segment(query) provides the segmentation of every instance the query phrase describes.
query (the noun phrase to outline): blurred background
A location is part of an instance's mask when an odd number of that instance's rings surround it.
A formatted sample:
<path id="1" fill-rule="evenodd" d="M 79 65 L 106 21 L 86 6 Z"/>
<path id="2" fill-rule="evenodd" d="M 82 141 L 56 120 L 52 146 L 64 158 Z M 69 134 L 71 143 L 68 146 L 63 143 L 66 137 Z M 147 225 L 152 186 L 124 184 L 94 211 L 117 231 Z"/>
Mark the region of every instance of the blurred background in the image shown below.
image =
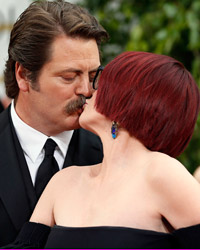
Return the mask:
<path id="1" fill-rule="evenodd" d="M 200 0 L 176 0 L 170 1 L 160 0 L 156 1 L 150 0 L 139 0 L 141 1 L 132 0 L 69 0 L 69 2 L 76 3 L 89 10 L 89 12 L 95 16 L 109 33 L 110 37 L 110 41 L 102 46 L 102 64 L 105 65 L 117 55 L 122 52 L 130 50 L 141 51 L 145 51 L 168 55 L 180 60 L 192 74 L 200 88 Z M 0 0 L 0 91 L 0 98 L 4 95 L 3 90 L 3 70 L 7 53 L 7 49 L 9 33 L 13 23 L 18 16 L 27 6 L 32 0 Z M 192 174 L 200 164 L 200 115 L 199 117 L 192 140 L 183 154 L 177 157 L 187 168 Z"/>
<path id="2" fill-rule="evenodd" d="M 5 95 L 5 91 L 3 79 L 3 73 L 5 62 L 7 58 L 7 51 L 9 39 L 10 32 L 14 23 L 22 11 L 28 6 L 31 1 L 32 0 L 22 0 L 18 1 L 14 0 L 0 0 L 0 112 L 9 105 L 10 101 Z"/>

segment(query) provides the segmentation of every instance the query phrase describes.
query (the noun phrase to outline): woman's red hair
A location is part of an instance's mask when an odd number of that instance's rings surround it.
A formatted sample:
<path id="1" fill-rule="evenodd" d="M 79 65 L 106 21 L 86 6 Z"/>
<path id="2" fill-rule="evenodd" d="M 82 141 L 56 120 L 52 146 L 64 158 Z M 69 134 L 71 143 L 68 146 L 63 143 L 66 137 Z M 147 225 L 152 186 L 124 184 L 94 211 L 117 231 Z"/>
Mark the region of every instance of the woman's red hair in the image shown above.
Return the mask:
<path id="1" fill-rule="evenodd" d="M 191 138 L 197 118 L 200 106 L 200 94 L 196 83 L 191 75 L 180 62 L 170 57 L 146 52 L 125 52 L 120 55 L 110 62 L 105 68 L 101 76 L 99 81 L 96 102 L 96 109 L 101 113 L 113 121 L 119 122 L 120 126 L 124 128 L 133 136 L 142 142 L 148 149 L 165 153 L 173 157 L 178 156 L 185 149 Z"/>

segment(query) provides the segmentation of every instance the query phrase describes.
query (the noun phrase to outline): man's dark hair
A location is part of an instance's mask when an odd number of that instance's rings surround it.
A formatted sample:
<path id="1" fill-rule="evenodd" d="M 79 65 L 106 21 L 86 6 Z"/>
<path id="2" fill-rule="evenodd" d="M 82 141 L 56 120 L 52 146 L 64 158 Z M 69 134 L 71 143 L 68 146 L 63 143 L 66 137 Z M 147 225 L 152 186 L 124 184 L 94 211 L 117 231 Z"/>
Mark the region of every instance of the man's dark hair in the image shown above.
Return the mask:
<path id="1" fill-rule="evenodd" d="M 18 96 L 19 90 L 15 75 L 15 63 L 18 62 L 26 69 L 28 79 L 31 81 L 33 89 L 39 73 L 44 64 L 50 60 L 51 56 L 51 45 L 57 36 L 64 34 L 71 37 L 79 37 L 87 39 L 95 39 L 99 48 L 102 41 L 108 39 L 108 34 L 95 18 L 84 9 L 79 6 L 60 0 L 56 1 L 35 1 L 21 14 L 12 29 L 8 51 L 8 59 L 5 66 L 4 77 L 7 95 L 11 98 L 15 98 Z"/>

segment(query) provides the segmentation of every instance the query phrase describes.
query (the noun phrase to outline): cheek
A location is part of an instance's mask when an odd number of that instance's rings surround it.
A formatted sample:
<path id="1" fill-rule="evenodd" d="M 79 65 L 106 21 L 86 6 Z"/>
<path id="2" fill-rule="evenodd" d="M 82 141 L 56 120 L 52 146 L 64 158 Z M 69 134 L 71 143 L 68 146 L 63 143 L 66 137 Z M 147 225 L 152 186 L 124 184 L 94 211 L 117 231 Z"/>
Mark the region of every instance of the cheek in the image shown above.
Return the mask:
<path id="1" fill-rule="evenodd" d="M 91 116 L 92 112 L 91 113 L 90 109 L 88 105 L 86 105 L 83 112 L 82 113 L 79 118 L 79 122 L 81 127 L 86 128 L 88 124 L 89 123 L 90 123 Z"/>
<path id="2" fill-rule="evenodd" d="M 65 107 L 70 100 L 71 100 L 71 96 L 68 94 L 70 93 L 65 90 L 62 90 L 64 91 L 57 89 L 56 89 L 50 93 L 49 94 L 47 97 L 48 100 L 47 101 L 52 108 L 57 109 Z"/>
<path id="3" fill-rule="evenodd" d="M 84 112 L 80 115 L 79 119 L 79 123 L 82 128 L 86 129 L 85 115 Z"/>
<path id="4" fill-rule="evenodd" d="M 87 109 L 88 109 L 92 111 L 94 108 L 95 101 L 95 97 L 94 96 L 89 100 L 87 101 L 86 99 L 87 104 L 88 102 Z"/>

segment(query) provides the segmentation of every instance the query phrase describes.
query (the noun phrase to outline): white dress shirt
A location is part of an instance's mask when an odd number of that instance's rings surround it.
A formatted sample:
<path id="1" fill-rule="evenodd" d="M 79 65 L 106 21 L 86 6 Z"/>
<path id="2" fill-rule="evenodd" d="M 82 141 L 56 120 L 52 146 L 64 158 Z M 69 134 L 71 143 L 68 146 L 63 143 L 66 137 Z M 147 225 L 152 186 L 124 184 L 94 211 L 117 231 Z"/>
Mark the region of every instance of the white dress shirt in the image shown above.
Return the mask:
<path id="1" fill-rule="evenodd" d="M 11 106 L 11 115 L 12 121 L 14 125 L 16 133 L 24 153 L 25 157 L 33 184 L 34 186 L 35 182 L 37 171 L 40 165 L 44 158 L 44 150 L 43 148 L 45 143 L 48 138 L 52 138 L 57 144 L 58 145 L 55 150 L 54 152 L 54 156 L 59 166 L 60 170 L 63 166 L 65 158 L 71 138 L 72 138 L 73 130 L 69 131 L 65 131 L 55 136 L 53 136 L 49 137 L 31 127 L 21 120 L 17 114 L 14 107 L 14 101 L 12 101 Z"/>

